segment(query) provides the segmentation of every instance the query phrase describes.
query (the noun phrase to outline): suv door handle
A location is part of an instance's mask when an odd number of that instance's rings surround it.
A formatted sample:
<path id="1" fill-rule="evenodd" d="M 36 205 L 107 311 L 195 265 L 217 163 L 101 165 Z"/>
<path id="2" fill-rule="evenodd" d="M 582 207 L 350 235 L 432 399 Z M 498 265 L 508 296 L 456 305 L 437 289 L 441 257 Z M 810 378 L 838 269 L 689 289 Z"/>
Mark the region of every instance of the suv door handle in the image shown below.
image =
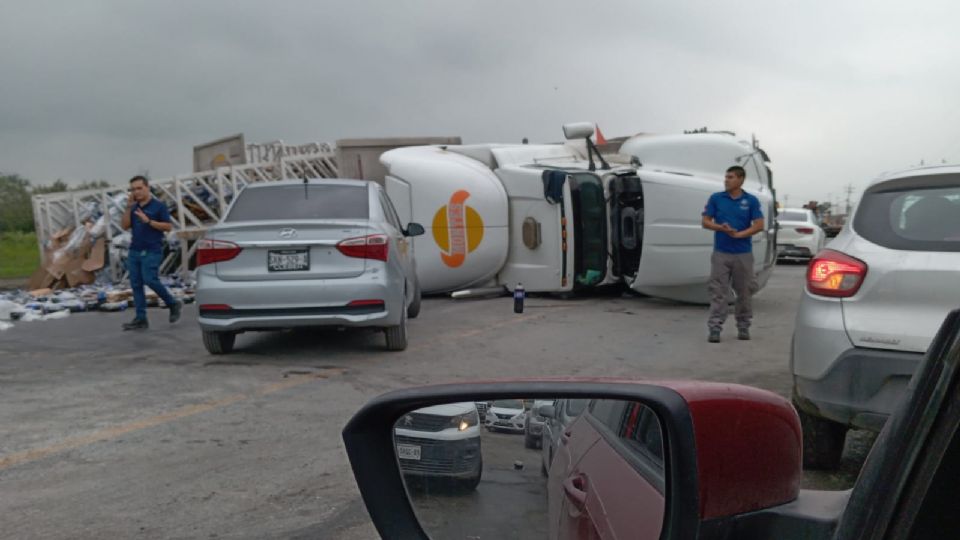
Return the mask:
<path id="1" fill-rule="evenodd" d="M 584 476 L 580 474 L 569 477 L 562 483 L 565 495 L 572 505 L 579 511 L 584 511 L 587 494 L 585 487 Z"/>

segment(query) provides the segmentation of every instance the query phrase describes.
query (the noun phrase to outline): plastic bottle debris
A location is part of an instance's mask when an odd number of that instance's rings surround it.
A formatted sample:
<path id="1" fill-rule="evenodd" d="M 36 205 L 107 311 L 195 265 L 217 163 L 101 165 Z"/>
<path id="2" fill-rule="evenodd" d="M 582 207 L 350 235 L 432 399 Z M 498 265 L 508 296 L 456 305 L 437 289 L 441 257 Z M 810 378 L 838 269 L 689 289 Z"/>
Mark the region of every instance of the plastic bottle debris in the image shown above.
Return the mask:
<path id="1" fill-rule="evenodd" d="M 522 284 L 518 283 L 515 289 L 513 294 L 514 300 L 514 313 L 523 313 L 524 307 L 525 294 L 525 290 Z"/>
<path id="2" fill-rule="evenodd" d="M 65 311 L 60 311 L 48 314 L 43 316 L 42 320 L 46 321 L 47 320 L 51 320 L 62 319 L 66 318 L 70 315 L 69 311 L 63 310 Z"/>
<path id="3" fill-rule="evenodd" d="M 110 302 L 104 303 L 99 306 L 99 311 L 112 312 L 123 311 L 127 309 L 128 305 L 126 301 L 120 302 Z"/>
<path id="4" fill-rule="evenodd" d="M 0 300 L 0 320 L 13 320 L 13 313 L 18 312 L 23 310 L 20 305 L 8 300 Z"/>
<path id="5" fill-rule="evenodd" d="M 14 326 L 13 324 L 2 321 L 0 321 L 0 331 L 4 331 L 9 329 L 13 327 Z"/>

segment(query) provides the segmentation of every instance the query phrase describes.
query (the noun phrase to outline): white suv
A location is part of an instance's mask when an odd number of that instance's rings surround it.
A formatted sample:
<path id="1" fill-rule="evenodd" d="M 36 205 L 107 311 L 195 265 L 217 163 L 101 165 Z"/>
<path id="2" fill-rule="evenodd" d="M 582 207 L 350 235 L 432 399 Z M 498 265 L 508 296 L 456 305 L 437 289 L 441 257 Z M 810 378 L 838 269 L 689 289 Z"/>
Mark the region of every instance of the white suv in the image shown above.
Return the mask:
<path id="1" fill-rule="evenodd" d="M 866 189 L 854 215 L 828 247 L 813 258 L 807 270 L 806 291 L 799 307 L 791 354 L 791 369 L 794 379 L 793 398 L 803 425 L 805 467 L 831 469 L 839 465 L 847 429 L 856 428 L 879 432 L 948 312 L 960 306 L 960 165 L 911 169 L 881 176 Z"/>

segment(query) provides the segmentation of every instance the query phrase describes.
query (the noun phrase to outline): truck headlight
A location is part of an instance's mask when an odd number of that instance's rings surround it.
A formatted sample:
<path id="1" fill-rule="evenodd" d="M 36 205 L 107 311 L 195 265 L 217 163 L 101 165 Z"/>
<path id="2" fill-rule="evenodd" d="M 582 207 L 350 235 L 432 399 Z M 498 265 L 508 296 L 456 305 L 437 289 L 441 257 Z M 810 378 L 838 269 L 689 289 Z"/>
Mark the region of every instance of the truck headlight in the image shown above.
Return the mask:
<path id="1" fill-rule="evenodd" d="M 477 411 L 475 410 L 463 415 L 452 417 L 450 425 L 458 428 L 459 431 L 464 431 L 473 426 L 479 425 L 479 417 Z"/>

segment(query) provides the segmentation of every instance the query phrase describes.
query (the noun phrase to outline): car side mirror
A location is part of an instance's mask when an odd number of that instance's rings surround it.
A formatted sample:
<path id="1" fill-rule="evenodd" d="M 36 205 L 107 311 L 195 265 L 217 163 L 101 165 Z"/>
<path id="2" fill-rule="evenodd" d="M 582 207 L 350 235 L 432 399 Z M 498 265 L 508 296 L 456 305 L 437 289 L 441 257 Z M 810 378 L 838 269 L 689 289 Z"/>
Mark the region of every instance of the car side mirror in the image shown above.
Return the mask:
<path id="1" fill-rule="evenodd" d="M 421 224 L 417 223 L 409 223 L 405 231 L 404 230 L 404 235 L 408 237 L 413 237 L 420 236 L 425 234 L 425 229 Z"/>
<path id="2" fill-rule="evenodd" d="M 552 419 L 556 418 L 556 413 L 554 405 L 545 405 L 540 407 L 538 411 L 537 411 L 539 415 L 545 418 Z"/>
<path id="3" fill-rule="evenodd" d="M 723 383 L 572 380 L 456 384 L 412 388 L 382 395 L 364 406 L 344 428 L 343 437 L 354 475 L 370 517 L 383 538 L 511 537 L 573 537 L 586 529 L 625 538 L 696 538 L 708 530 L 722 537 L 736 537 L 739 531 L 758 538 L 776 537 L 786 520 L 804 521 L 803 508 L 792 504 L 800 494 L 802 437 L 798 415 L 790 402 L 775 394 L 750 387 Z M 544 400 L 573 399 L 589 401 L 584 411 L 569 425 L 555 433 L 534 422 L 523 422 L 522 399 Z M 474 403 L 495 400 L 502 404 L 481 423 L 477 418 Z M 556 410 L 548 404 L 539 408 L 543 417 Z M 811 527 L 821 527 L 822 516 L 811 516 Z M 556 444 L 552 454 L 543 448 Z"/>

